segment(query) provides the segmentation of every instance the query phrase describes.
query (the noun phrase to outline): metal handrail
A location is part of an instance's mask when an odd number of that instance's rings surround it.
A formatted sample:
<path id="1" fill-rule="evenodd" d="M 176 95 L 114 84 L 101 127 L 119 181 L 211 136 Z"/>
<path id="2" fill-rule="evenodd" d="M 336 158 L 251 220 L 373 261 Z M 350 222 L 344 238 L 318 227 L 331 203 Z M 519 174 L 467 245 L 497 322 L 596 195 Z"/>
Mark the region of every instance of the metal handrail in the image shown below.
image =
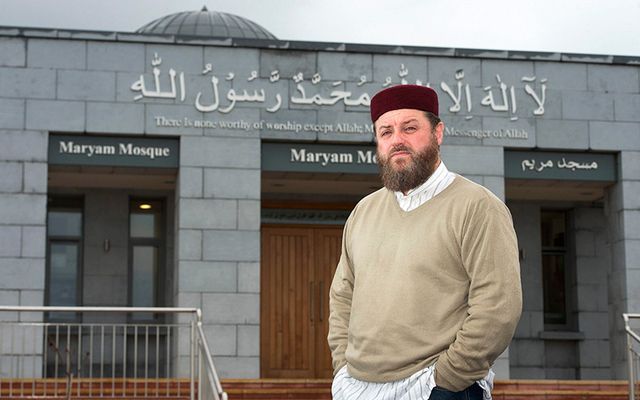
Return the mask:
<path id="1" fill-rule="evenodd" d="M 211 391 L 214 395 L 214 400 L 228 400 L 228 396 L 226 392 L 224 392 L 219 378 L 217 374 L 207 342 L 201 324 L 198 324 L 197 329 L 199 338 L 199 342 L 204 358 L 205 365 L 207 372 L 208 381 Z"/>
<path id="2" fill-rule="evenodd" d="M 640 314 L 624 313 L 623 317 L 625 324 L 625 330 L 627 334 L 628 359 L 629 377 L 629 400 L 635 400 L 635 379 L 636 373 L 634 370 L 634 355 L 637 359 L 638 355 L 633 348 L 633 339 L 640 345 L 640 335 L 632 330 L 630 323 L 630 319 L 636 319 L 640 320 Z"/>
<path id="3" fill-rule="evenodd" d="M 200 318 L 199 308 L 160 307 L 156 308 L 154 307 L 79 307 L 57 306 L 4 306 L 0 305 L 0 312 L 102 312 L 133 313 L 191 313 Z"/>
<path id="4" fill-rule="evenodd" d="M 210 390 L 214 400 L 228 400 L 227 394 L 223 390 L 213 362 L 213 359 L 202 328 L 202 314 L 200 309 L 196 308 L 164 307 L 76 307 L 50 306 L 0 306 L 0 312 L 14 312 L 18 313 L 27 312 L 58 313 L 141 313 L 164 314 L 191 314 L 195 317 L 191 321 L 190 372 L 190 398 L 194 400 L 195 388 L 195 368 L 197 359 L 200 365 L 204 365 L 207 374 L 202 374 L 202 368 L 200 368 L 198 376 L 198 400 L 203 399 L 202 389 L 206 386 Z M 39 322 L 22 322 L 16 321 L 11 323 L 34 324 Z M 73 322 L 73 325 L 80 325 Z"/>

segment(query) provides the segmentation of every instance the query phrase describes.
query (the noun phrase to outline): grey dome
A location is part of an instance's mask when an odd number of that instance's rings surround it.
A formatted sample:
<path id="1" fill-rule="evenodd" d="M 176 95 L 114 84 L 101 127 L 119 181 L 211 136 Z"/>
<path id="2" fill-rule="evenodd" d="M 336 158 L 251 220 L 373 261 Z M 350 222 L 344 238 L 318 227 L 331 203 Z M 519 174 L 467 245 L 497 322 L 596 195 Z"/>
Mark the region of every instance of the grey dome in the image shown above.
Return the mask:
<path id="1" fill-rule="evenodd" d="M 205 6 L 201 11 L 188 11 L 171 14 L 157 19 L 139 28 L 135 33 L 148 34 L 160 34 L 191 37 L 241 38 L 252 39 L 267 39 L 278 40 L 275 36 L 259 25 L 254 22 L 242 17 L 232 14 L 214 11 L 208 11 Z"/>

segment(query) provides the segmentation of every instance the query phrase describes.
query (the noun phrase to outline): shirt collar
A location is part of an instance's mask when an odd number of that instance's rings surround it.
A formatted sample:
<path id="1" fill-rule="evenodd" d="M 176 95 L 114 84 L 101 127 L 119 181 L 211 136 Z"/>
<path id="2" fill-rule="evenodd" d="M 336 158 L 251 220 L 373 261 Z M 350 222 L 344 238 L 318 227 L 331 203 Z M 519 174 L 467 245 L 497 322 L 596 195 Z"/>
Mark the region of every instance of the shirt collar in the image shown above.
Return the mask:
<path id="1" fill-rule="evenodd" d="M 398 200 L 408 199 L 409 198 L 414 197 L 439 184 L 442 180 L 446 179 L 449 172 L 445 165 L 443 161 L 441 160 L 439 165 L 434 172 L 424 183 L 419 186 L 408 191 L 406 195 L 399 191 L 394 192 Z"/>

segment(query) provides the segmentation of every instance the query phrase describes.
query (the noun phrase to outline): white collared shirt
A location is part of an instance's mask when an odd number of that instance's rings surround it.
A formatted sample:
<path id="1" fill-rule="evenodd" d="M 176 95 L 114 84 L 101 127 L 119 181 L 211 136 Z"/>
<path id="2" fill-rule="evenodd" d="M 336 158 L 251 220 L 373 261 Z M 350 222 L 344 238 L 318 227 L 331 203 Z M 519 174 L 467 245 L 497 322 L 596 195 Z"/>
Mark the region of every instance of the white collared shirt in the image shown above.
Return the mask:
<path id="1" fill-rule="evenodd" d="M 455 175 L 447 169 L 443 162 L 441 160 L 440 164 L 431 176 L 421 185 L 409 191 L 406 195 L 401 192 L 394 192 L 399 205 L 406 212 L 414 210 L 438 194 L 453 182 Z"/>
<path id="2" fill-rule="evenodd" d="M 332 385 L 332 400 L 350 400 L 355 399 L 378 400 L 428 400 L 435 385 L 435 364 L 434 364 L 415 373 L 411 376 L 402 380 L 383 383 L 365 382 L 352 377 L 348 373 L 346 365 L 341 368 L 334 378 Z M 485 377 L 477 381 L 478 385 L 483 389 L 483 400 L 492 400 L 491 392 L 493 388 L 494 372 L 490 369 Z"/>

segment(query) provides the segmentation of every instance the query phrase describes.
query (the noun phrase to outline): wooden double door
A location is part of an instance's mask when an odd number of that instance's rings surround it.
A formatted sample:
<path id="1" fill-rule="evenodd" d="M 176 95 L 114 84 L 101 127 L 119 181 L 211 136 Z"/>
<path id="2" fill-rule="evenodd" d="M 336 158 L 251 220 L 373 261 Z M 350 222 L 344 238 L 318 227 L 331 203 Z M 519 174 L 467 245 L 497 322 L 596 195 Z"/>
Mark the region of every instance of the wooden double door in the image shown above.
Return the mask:
<path id="1" fill-rule="evenodd" d="M 262 226 L 261 283 L 261 378 L 328 378 L 332 377 L 331 356 L 327 342 L 329 306 L 329 288 L 340 256 L 342 232 L 343 226 Z"/>

